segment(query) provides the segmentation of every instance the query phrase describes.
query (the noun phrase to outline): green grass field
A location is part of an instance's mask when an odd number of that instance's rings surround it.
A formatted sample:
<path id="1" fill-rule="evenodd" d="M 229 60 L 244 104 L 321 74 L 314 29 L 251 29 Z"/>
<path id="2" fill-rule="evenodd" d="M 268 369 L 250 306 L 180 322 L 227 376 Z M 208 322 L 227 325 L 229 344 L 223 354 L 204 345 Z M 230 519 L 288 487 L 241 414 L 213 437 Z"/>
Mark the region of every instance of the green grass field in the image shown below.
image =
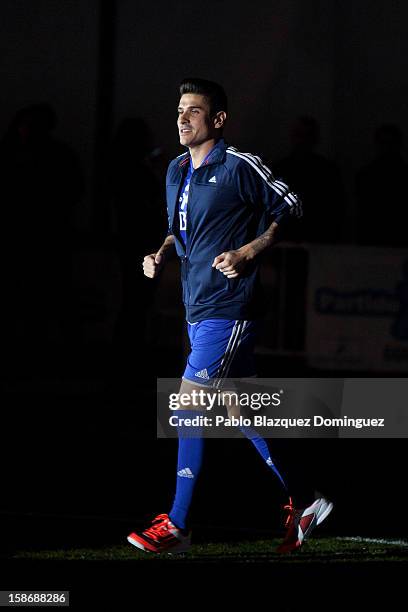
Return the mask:
<path id="1" fill-rule="evenodd" d="M 243 563 L 298 564 L 328 563 L 333 564 L 368 563 L 374 563 L 391 561 L 395 562 L 408 563 L 408 542 L 403 541 L 362 538 L 335 538 L 315 538 L 305 543 L 300 551 L 286 555 L 276 554 L 276 547 L 281 541 L 277 539 L 250 541 L 244 541 L 237 543 L 219 543 L 195 544 L 186 555 L 159 555 L 147 554 L 128 544 L 119 545 L 102 548 L 73 548 L 50 550 L 21 551 L 13 555 L 13 559 L 37 560 L 86 561 L 122 561 L 139 563 L 143 562 L 154 563 L 158 561 L 172 563 L 213 563 L 226 562 Z"/>

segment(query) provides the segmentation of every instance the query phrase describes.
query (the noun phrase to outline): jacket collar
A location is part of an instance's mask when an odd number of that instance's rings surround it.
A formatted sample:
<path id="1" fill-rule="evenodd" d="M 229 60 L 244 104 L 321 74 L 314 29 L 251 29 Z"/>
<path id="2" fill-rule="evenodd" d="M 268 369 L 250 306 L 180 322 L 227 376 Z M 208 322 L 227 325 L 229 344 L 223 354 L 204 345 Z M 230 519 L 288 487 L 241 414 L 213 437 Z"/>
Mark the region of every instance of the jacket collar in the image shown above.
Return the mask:
<path id="1" fill-rule="evenodd" d="M 222 161 L 225 155 L 225 151 L 228 146 L 225 141 L 224 138 L 220 138 L 216 143 L 213 148 L 208 158 L 204 163 L 203 166 L 215 163 L 218 163 Z M 178 164 L 180 168 L 183 168 L 186 164 L 190 163 L 190 154 L 188 150 L 182 157 Z"/>

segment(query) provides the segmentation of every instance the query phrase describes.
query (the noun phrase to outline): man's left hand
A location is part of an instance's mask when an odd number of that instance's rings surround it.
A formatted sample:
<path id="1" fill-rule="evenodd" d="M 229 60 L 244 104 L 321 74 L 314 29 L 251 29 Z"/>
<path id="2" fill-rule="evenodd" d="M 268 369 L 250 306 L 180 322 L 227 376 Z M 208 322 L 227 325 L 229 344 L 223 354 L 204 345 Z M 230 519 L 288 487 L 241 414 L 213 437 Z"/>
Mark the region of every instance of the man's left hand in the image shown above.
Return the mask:
<path id="1" fill-rule="evenodd" d="M 240 249 L 223 252 L 214 259 L 212 266 L 221 272 L 228 278 L 236 278 L 242 274 L 247 264 L 251 258 L 248 252 L 244 249 Z"/>

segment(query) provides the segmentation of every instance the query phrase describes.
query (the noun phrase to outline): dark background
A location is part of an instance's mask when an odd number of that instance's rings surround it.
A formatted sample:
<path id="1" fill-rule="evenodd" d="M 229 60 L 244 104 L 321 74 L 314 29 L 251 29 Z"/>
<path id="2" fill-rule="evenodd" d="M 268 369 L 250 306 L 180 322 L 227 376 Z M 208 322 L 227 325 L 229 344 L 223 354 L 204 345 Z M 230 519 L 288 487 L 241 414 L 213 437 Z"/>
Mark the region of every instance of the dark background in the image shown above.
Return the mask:
<path id="1" fill-rule="evenodd" d="M 160 512 L 168 511 L 175 479 L 176 441 L 156 441 L 155 378 L 181 375 L 186 347 L 176 269 L 157 284 L 141 277 L 141 257 L 159 247 L 166 228 L 163 181 L 168 160 L 180 153 L 175 123 L 179 81 L 189 74 L 216 80 L 224 85 L 230 100 L 230 120 L 225 137 L 236 147 L 262 155 L 272 165 L 296 172 L 286 159 L 297 142 L 309 166 L 305 191 L 325 167 L 325 187 L 311 217 L 314 221 L 287 236 L 299 250 L 298 283 L 305 284 L 301 244 L 311 242 L 406 247 L 405 231 L 400 231 L 406 204 L 404 148 L 408 80 L 400 62 L 408 53 L 405 31 L 408 7 L 404 2 L 263 1 L 241 5 L 235 2 L 175 3 L 16 1 L 1 2 L 0 107 L 1 164 L 0 168 L 2 297 L 0 306 L 2 441 L 2 542 L 5 552 L 19 548 L 123 541 L 128 532 Z M 328 527 L 335 534 L 405 536 L 407 531 L 403 513 L 393 514 L 393 520 L 379 522 L 375 507 L 394 498 L 404 478 L 405 440 L 335 440 L 276 441 L 274 459 L 301 479 L 315 473 L 316 486 L 325 486 L 338 504 Z M 211 441 L 193 514 L 199 539 L 240 536 L 279 527 L 279 490 L 246 440 Z M 285 354 L 257 355 L 260 376 L 322 376 L 307 366 L 302 325 Z M 374 132 L 384 123 L 390 127 L 375 145 Z M 303 293 L 296 302 L 296 312 L 304 317 Z M 294 313 L 280 312 L 282 327 Z M 314 117 L 312 122 L 295 123 L 299 116 Z M 363 195 L 370 185 L 370 211 Z M 361 168 L 368 168 L 360 184 Z M 376 377 L 382 372 L 361 372 Z M 355 375 L 336 371 L 337 376 Z"/>

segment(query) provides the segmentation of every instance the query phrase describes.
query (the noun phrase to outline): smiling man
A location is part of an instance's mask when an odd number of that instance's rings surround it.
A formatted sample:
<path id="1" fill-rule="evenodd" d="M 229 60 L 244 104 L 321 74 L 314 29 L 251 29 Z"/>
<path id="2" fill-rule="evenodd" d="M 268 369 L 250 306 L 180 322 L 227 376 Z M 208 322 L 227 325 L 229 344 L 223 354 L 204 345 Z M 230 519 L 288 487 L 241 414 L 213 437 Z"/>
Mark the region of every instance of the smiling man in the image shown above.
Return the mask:
<path id="1" fill-rule="evenodd" d="M 260 254 L 276 242 L 278 231 L 290 215 L 301 216 L 301 203 L 284 181 L 276 179 L 257 156 L 239 151 L 225 142 L 223 132 L 227 118 L 227 98 L 221 85 L 195 77 L 181 82 L 177 124 L 180 142 L 188 150 L 169 164 L 166 183 L 167 190 L 168 236 L 157 252 L 147 255 L 143 260 L 144 275 L 154 279 L 163 268 L 170 253 L 176 251 L 180 259 L 184 303 L 191 347 L 179 393 L 192 393 L 201 389 L 223 389 L 227 378 L 244 378 L 256 375 L 253 355 L 257 322 L 263 313 L 265 301 L 262 297 L 258 274 Z M 176 494 L 170 514 L 160 514 L 147 530 L 128 535 L 128 542 L 144 550 L 154 552 L 184 552 L 190 545 L 188 514 L 196 481 L 201 468 L 204 442 L 199 429 L 192 432 L 179 427 L 179 444 Z M 314 527 L 331 511 L 332 505 L 323 498 L 317 500 L 305 510 L 295 511 L 289 497 L 289 516 L 287 536 L 281 548 L 283 552 L 298 548 Z M 276 475 L 287 493 L 286 484 L 271 458 L 267 443 L 250 427 L 241 427 L 241 431 L 251 441 L 269 469 Z M 188 418 L 197 413 L 192 404 L 189 409 L 177 411 L 178 416 Z"/>

